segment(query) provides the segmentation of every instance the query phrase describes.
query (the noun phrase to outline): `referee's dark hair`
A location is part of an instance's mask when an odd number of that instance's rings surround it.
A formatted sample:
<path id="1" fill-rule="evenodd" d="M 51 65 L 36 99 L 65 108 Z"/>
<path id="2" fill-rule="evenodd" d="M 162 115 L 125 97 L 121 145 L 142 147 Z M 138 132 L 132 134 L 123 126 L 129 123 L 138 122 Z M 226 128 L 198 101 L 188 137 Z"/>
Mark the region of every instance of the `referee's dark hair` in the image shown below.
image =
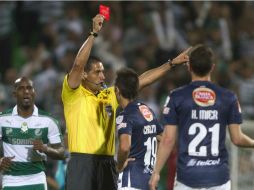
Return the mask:
<path id="1" fill-rule="evenodd" d="M 139 84 L 139 78 L 137 73 L 133 70 L 128 68 L 123 68 L 125 69 L 122 69 L 117 72 L 117 76 L 115 82 L 115 87 L 117 87 L 119 89 L 120 93 L 123 97 L 127 99 L 132 100 L 136 98 L 138 94 Z"/>
<path id="2" fill-rule="evenodd" d="M 84 68 L 85 73 L 86 72 L 89 72 L 91 69 L 93 64 L 100 62 L 102 62 L 101 59 L 95 56 L 90 56 L 88 59 L 87 63 Z"/>
<path id="3" fill-rule="evenodd" d="M 202 77 L 206 76 L 211 70 L 214 63 L 213 64 L 214 60 L 213 51 L 208 47 L 202 44 L 201 44 L 192 48 L 189 56 L 189 64 L 192 71 L 192 72 L 196 74 L 197 76 Z"/>

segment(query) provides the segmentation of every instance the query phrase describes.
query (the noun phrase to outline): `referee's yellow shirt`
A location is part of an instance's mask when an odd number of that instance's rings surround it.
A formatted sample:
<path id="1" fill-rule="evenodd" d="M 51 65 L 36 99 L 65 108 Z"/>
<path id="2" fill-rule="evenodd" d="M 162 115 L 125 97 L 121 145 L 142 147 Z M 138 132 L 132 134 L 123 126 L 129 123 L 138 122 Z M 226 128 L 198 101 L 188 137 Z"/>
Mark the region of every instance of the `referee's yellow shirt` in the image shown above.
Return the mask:
<path id="1" fill-rule="evenodd" d="M 115 119 L 116 109 L 118 105 L 114 91 L 114 87 L 111 87 L 102 91 L 96 96 L 81 85 L 76 89 L 72 89 L 68 86 L 67 77 L 66 75 L 63 84 L 62 95 L 62 99 L 64 107 L 64 112 L 68 134 L 68 147 L 70 152 L 85 153 L 91 154 L 106 155 L 114 155 L 115 149 Z"/>

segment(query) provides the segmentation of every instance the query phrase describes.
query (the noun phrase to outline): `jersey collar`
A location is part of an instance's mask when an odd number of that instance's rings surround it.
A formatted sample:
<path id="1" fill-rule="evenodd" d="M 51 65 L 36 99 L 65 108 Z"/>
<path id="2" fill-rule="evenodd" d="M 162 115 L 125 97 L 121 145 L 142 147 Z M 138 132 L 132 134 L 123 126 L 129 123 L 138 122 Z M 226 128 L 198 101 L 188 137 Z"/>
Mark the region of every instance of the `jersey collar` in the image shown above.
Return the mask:
<path id="1" fill-rule="evenodd" d="M 38 109 L 34 104 L 34 110 L 32 114 L 34 116 L 38 116 Z M 18 115 L 17 106 L 17 104 L 13 109 L 12 113 L 13 117 L 14 115 Z"/>
<path id="2" fill-rule="evenodd" d="M 196 85 L 210 84 L 211 84 L 211 81 L 192 81 L 191 84 Z"/>

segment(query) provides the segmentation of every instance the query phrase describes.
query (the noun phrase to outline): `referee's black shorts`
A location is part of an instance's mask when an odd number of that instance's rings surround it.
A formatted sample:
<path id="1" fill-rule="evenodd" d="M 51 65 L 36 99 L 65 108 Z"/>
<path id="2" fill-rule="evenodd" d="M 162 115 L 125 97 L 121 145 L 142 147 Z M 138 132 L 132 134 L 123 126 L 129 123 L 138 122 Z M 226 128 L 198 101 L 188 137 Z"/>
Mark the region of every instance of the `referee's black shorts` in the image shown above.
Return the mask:
<path id="1" fill-rule="evenodd" d="M 75 153 L 71 153 L 71 157 L 67 167 L 66 181 L 66 185 L 65 190 L 117 190 L 117 178 L 118 178 L 116 170 L 113 156 L 95 155 L 91 154 Z"/>

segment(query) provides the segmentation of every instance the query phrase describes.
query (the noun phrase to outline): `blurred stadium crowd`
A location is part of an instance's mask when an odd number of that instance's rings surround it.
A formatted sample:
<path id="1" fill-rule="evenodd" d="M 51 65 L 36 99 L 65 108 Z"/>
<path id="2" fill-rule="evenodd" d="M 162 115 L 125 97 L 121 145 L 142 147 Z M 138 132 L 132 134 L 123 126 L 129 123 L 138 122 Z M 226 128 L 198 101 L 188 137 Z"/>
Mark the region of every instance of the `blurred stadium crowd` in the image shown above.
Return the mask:
<path id="1" fill-rule="evenodd" d="M 216 71 L 212 79 L 222 86 L 234 90 L 238 94 L 244 118 L 249 119 L 254 119 L 254 18 L 254 2 L 233 1 L 229 2 L 190 1 L 186 2 L 175 1 L 171 2 L 167 1 L 158 2 L 150 1 L 145 2 L 123 1 L 116 2 L 102 2 L 111 8 L 111 16 L 110 21 L 104 23 L 104 27 L 95 42 L 92 54 L 98 56 L 104 61 L 105 67 L 106 82 L 109 86 L 113 84 L 115 71 L 125 66 L 130 67 L 140 73 L 163 63 L 184 49 L 192 45 L 203 43 L 208 45 L 216 52 Z M 19 76 L 27 76 L 33 79 L 37 95 L 36 103 L 40 108 L 50 112 L 60 121 L 63 133 L 65 129 L 62 104 L 60 97 L 63 78 L 72 66 L 76 53 L 91 29 L 91 19 L 98 13 L 99 1 L 79 2 L 63 2 L 59 1 L 51 2 L 34 2 L 30 1 L 8 2 L 0 1 L 0 112 L 15 105 L 15 101 L 12 97 L 13 82 Z M 181 66 L 170 71 L 168 75 L 156 83 L 152 87 L 146 88 L 140 93 L 140 99 L 152 107 L 159 116 L 167 93 L 171 90 L 190 81 L 190 77 L 185 68 Z M 54 178 L 55 164 L 54 162 L 48 175 Z M 57 189 L 53 184 L 51 189 Z"/>

